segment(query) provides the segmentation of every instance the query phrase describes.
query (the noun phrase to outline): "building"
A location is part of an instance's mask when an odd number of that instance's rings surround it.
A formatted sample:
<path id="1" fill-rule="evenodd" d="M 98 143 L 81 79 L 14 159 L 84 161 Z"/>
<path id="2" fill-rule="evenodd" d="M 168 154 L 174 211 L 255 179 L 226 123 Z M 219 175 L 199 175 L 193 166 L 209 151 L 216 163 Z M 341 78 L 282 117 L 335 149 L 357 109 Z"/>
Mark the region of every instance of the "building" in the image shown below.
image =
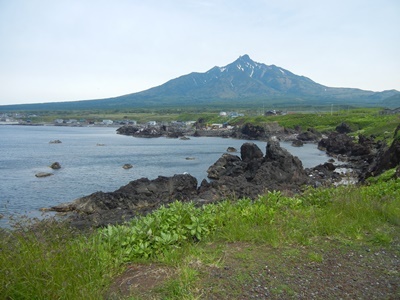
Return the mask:
<path id="1" fill-rule="evenodd" d="M 111 120 L 103 120 L 102 123 L 104 125 L 112 125 L 114 122 Z"/>

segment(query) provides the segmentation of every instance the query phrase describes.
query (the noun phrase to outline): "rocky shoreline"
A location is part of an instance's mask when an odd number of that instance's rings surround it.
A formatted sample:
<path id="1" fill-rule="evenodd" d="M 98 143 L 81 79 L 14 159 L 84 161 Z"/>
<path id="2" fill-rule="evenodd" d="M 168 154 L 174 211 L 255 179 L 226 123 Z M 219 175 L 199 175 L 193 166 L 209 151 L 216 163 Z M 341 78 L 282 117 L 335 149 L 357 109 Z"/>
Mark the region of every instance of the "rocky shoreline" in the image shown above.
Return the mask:
<path id="1" fill-rule="evenodd" d="M 246 142 L 241 147 L 239 156 L 227 151 L 207 170 L 209 181 L 205 179 L 199 185 L 196 178 L 188 174 L 181 174 L 170 177 L 160 176 L 153 180 L 143 178 L 133 181 L 113 192 L 103 192 L 99 191 L 71 202 L 52 207 L 49 210 L 65 214 L 72 225 L 81 228 L 96 227 L 123 222 L 139 215 L 145 214 L 174 201 L 192 201 L 199 205 L 220 201 L 224 199 L 239 199 L 244 197 L 253 199 L 269 191 L 280 191 L 288 196 L 301 192 L 305 186 L 329 186 L 342 181 L 342 175 L 335 171 L 341 168 L 350 168 L 354 170 L 355 182 L 363 181 L 368 177 L 377 175 L 386 170 L 400 165 L 400 142 L 399 136 L 400 124 L 396 129 L 394 141 L 390 147 L 381 142 L 375 142 L 373 138 L 360 136 L 356 142 L 344 132 L 340 132 L 346 125 L 338 126 L 337 130 L 325 137 L 312 129 L 298 133 L 275 127 L 272 132 L 260 127 L 247 124 L 237 130 L 219 130 L 218 136 L 235 137 L 235 138 L 267 140 L 265 156 L 255 143 Z M 280 146 L 279 139 L 306 142 L 318 142 L 318 146 L 341 163 L 333 161 L 311 168 L 304 168 L 301 161 Z M 171 131 L 166 128 L 154 129 L 149 128 L 141 130 L 133 126 L 123 126 L 116 131 L 120 134 L 145 137 L 166 136 L 180 138 L 189 136 L 188 132 Z M 195 130 L 189 135 L 196 136 L 205 136 L 206 130 Z"/>

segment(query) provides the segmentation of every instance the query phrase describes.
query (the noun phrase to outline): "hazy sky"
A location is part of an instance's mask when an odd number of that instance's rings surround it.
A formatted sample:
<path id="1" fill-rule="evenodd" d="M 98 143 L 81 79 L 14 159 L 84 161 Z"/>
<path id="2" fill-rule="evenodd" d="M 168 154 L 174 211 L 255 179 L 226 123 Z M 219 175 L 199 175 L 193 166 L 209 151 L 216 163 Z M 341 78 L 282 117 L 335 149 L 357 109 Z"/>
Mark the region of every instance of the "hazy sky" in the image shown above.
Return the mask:
<path id="1" fill-rule="evenodd" d="M 400 0 L 394 0 L 238 0 L 38 0 L 0 0 L 0 104 L 48 102 L 105 98 L 141 91 L 162 84 L 171 79 L 193 72 L 204 72 L 215 66 L 223 66 L 236 60 L 240 55 L 247 54 L 254 60 L 269 65 L 274 64 L 325 85 L 335 87 L 351 87 L 377 91 L 400 88 Z"/>

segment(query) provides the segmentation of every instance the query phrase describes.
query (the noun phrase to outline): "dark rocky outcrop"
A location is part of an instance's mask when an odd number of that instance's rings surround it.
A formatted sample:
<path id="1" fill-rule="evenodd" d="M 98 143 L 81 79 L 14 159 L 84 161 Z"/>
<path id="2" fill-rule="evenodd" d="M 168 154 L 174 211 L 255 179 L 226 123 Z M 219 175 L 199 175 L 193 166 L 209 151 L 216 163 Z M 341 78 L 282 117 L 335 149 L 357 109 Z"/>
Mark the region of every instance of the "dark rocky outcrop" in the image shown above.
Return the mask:
<path id="1" fill-rule="evenodd" d="M 273 122 L 260 126 L 247 123 L 241 126 L 224 126 L 221 128 L 214 128 L 210 129 L 205 121 L 206 120 L 199 120 L 194 127 L 190 127 L 173 125 L 165 126 L 154 125 L 150 126 L 130 125 L 125 125 L 117 129 L 117 133 L 119 134 L 137 137 L 153 138 L 164 136 L 164 137 L 173 138 L 190 139 L 185 136 L 202 137 L 200 136 L 209 137 L 215 137 L 234 138 L 250 140 L 266 140 L 271 136 L 287 137 L 287 129 L 280 126 L 277 122 Z"/>
<path id="2" fill-rule="evenodd" d="M 208 177 L 215 180 L 210 183 L 203 181 L 200 187 L 200 191 L 207 191 L 208 194 L 212 194 L 214 198 L 235 197 L 239 198 L 244 197 L 254 198 L 268 190 L 280 190 L 294 192 L 298 191 L 302 185 L 308 182 L 308 178 L 300 160 L 296 157 L 292 156 L 288 151 L 280 147 L 279 142 L 275 141 L 271 141 L 267 144 L 265 157 L 258 146 L 252 143 L 246 143 L 241 146 L 241 158 L 230 154 L 225 154 L 213 165 L 208 170 Z"/>
<path id="3" fill-rule="evenodd" d="M 340 124 L 335 128 L 336 132 L 343 134 L 345 134 L 349 133 L 353 131 L 348 124 L 347 124 L 343 122 Z"/>
<path id="4" fill-rule="evenodd" d="M 387 147 L 382 141 L 375 141 L 373 136 L 367 137 L 363 135 L 360 135 L 357 140 L 345 134 L 333 132 L 326 138 L 321 140 L 318 144 L 318 149 L 325 150 L 330 155 L 338 158 L 338 160 L 347 162 L 346 168 L 351 168 L 357 175 L 358 181 L 362 181 L 371 176 L 375 176 L 380 174 L 386 170 L 396 167 L 400 162 L 400 140 L 395 138 L 391 146 Z"/>
<path id="5" fill-rule="evenodd" d="M 171 138 L 190 139 L 184 135 L 193 135 L 194 131 L 193 129 L 189 129 L 185 127 L 176 125 L 167 126 L 165 125 L 149 125 L 145 126 L 141 125 L 124 125 L 116 130 L 118 134 L 132 136 L 136 137 L 155 138 L 165 136 L 163 137 Z"/>
<path id="6" fill-rule="evenodd" d="M 102 226 L 107 224 L 121 222 L 136 215 L 146 213 L 175 200 L 186 201 L 192 200 L 199 204 L 217 201 L 227 198 L 232 199 L 246 197 L 253 199 L 269 190 L 280 190 L 290 193 L 298 192 L 303 184 L 309 183 L 309 178 L 300 160 L 281 147 L 277 141 L 271 141 L 267 144 L 265 157 L 257 145 L 250 143 L 243 144 L 240 150 L 241 157 L 227 153 L 223 154 L 208 170 L 208 176 L 212 181 L 203 180 L 199 188 L 196 180 L 193 176 L 185 174 L 168 177 L 159 176 L 157 179 L 151 180 L 144 178 L 133 181 L 113 192 L 97 192 L 68 203 L 52 207 L 51 210 L 59 212 L 70 212 L 69 216 L 72 224 L 79 227 Z"/>
<path id="7" fill-rule="evenodd" d="M 320 140 L 318 144 L 318 148 L 321 150 L 325 150 L 329 155 L 337 156 L 335 155 L 345 155 L 350 156 L 354 149 L 356 144 L 352 138 L 345 134 L 341 134 L 336 132 L 332 132 L 328 137 Z"/>
<path id="8" fill-rule="evenodd" d="M 313 128 L 308 128 L 307 131 L 300 133 L 297 137 L 298 140 L 305 142 L 317 142 L 321 139 L 322 135 L 318 131 Z"/>
<path id="9" fill-rule="evenodd" d="M 310 168 L 306 169 L 306 172 L 309 177 L 311 182 L 309 183 L 311 184 L 315 187 L 325 186 L 329 186 L 333 183 L 341 181 L 342 179 L 341 175 L 339 173 L 335 172 L 336 168 L 336 167 L 333 163 L 329 162 L 326 163 L 322 164 L 321 164 L 313 168 Z"/>
<path id="10" fill-rule="evenodd" d="M 86 227 L 91 226 L 100 226 L 112 223 L 122 222 L 126 218 L 130 218 L 135 215 L 145 213 L 153 210 L 161 206 L 172 202 L 176 200 L 183 201 L 188 201 L 196 198 L 197 194 L 197 179 L 190 175 L 184 174 L 168 177 L 160 176 L 153 180 L 143 178 L 133 181 L 113 192 L 96 192 L 90 195 L 77 199 L 73 202 L 51 207 L 50 210 L 58 212 L 75 212 L 71 216 L 71 221 L 74 225 Z"/>
<path id="11" fill-rule="evenodd" d="M 377 176 L 390 169 L 395 168 L 400 166 L 400 123 L 396 129 L 394 134 L 393 141 L 389 147 L 385 146 L 381 147 L 379 151 L 369 166 L 365 174 L 363 174 L 362 179 L 363 180 L 366 178 L 373 176 Z"/>
<path id="12" fill-rule="evenodd" d="M 134 126 L 126 125 L 117 129 L 117 133 L 119 134 L 131 136 L 142 137 L 148 138 L 155 137 L 160 137 L 164 135 L 164 133 L 160 127 L 146 127 Z"/>
<path id="13" fill-rule="evenodd" d="M 250 123 L 246 123 L 241 127 L 240 131 L 235 133 L 235 137 L 237 138 L 253 140 L 261 139 L 265 139 L 267 136 L 264 127 L 258 126 L 259 125 L 254 125 Z"/>
<path id="14" fill-rule="evenodd" d="M 124 209 L 135 210 L 150 207 L 154 207 L 174 201 L 174 200 L 185 201 L 192 199 L 197 193 L 197 179 L 189 174 L 184 174 L 168 177 L 160 176 L 153 180 L 143 178 L 133 181 L 113 192 L 97 192 L 87 196 L 78 199 L 71 203 L 64 205 L 52 208 L 56 211 L 76 211 L 81 213 L 90 214 L 96 211 L 115 209 Z"/>

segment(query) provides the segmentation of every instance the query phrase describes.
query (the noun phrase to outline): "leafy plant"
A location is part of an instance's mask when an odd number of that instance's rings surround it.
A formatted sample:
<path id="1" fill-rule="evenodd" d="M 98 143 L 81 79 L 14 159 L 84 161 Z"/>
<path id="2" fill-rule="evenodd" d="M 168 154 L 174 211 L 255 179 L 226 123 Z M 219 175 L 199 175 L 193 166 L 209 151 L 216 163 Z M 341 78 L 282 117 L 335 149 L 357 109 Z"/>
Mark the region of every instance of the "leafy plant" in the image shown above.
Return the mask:
<path id="1" fill-rule="evenodd" d="M 157 256 L 173 248 L 181 247 L 185 242 L 196 242 L 201 240 L 210 234 L 215 228 L 215 214 L 211 208 L 196 208 L 193 203 L 184 203 L 177 201 L 166 207 L 162 207 L 152 213 L 140 218 L 132 220 L 129 224 L 109 226 L 104 229 L 99 231 L 99 235 L 108 251 L 119 257 L 124 261 L 129 261 L 133 259 L 146 258 Z"/>

